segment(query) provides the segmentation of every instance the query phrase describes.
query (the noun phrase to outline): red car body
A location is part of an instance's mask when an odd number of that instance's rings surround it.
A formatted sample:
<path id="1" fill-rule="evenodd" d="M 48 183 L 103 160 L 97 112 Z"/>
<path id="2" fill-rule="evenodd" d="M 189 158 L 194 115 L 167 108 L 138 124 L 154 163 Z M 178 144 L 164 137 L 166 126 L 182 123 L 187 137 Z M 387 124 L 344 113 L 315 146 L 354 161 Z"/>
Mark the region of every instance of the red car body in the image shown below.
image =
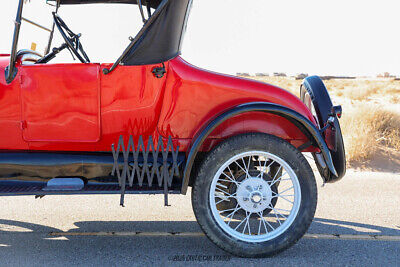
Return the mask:
<path id="1" fill-rule="evenodd" d="M 20 70 L 11 85 L 6 83 L 4 77 L 0 77 L 0 150 L 54 151 L 74 151 L 101 152 L 110 151 L 112 145 L 121 136 L 133 136 L 136 141 L 141 135 L 145 139 L 151 136 L 172 137 L 174 144 L 179 145 L 181 151 L 186 151 L 197 133 L 217 115 L 238 105 L 250 102 L 266 102 L 278 104 L 295 110 L 316 124 L 314 117 L 302 101 L 287 91 L 272 85 L 246 79 L 219 74 L 200 69 L 189 64 L 179 57 L 166 62 L 167 75 L 160 79 L 153 76 L 152 69 L 158 65 L 132 66 L 119 66 L 111 74 L 105 75 L 100 71 L 111 64 L 52 64 L 17 66 Z M 308 138 L 292 123 L 281 116 L 256 112 L 251 112 L 233 117 L 217 127 L 207 139 L 201 150 L 208 151 L 219 141 L 234 135 L 249 132 L 261 132 L 281 137 L 297 147 L 307 142 Z M 3 71 L 10 61 L 6 55 L 0 59 L 0 71 Z M 310 147 L 307 151 L 316 152 L 315 148 Z"/>

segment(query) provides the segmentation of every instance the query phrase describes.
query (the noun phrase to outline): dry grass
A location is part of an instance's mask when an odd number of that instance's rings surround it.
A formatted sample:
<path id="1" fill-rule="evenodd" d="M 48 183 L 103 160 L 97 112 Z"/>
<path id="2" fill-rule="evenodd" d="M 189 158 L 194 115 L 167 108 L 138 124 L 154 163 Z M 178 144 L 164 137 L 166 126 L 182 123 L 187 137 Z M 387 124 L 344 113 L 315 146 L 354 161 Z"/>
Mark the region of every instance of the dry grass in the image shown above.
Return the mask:
<path id="1" fill-rule="evenodd" d="M 377 80 L 358 79 L 350 80 L 333 79 L 324 81 L 329 91 L 334 102 L 343 106 L 343 118 L 340 120 L 345 143 L 347 160 L 350 166 L 357 165 L 370 161 L 376 157 L 378 151 L 385 151 L 381 154 L 389 160 L 394 152 L 400 154 L 400 81 L 387 79 Z M 266 77 L 260 80 L 281 87 L 289 91 L 298 96 L 301 81 L 283 77 Z"/>
<path id="2" fill-rule="evenodd" d="M 393 95 L 390 100 L 391 103 L 396 104 L 400 104 L 400 95 Z"/>
<path id="3" fill-rule="evenodd" d="M 394 111 L 388 110 L 384 107 L 366 102 L 362 102 L 346 106 L 346 112 L 344 112 L 341 122 L 348 160 L 350 164 L 362 162 L 372 159 L 379 149 L 383 147 L 390 148 L 400 151 L 400 114 Z"/>

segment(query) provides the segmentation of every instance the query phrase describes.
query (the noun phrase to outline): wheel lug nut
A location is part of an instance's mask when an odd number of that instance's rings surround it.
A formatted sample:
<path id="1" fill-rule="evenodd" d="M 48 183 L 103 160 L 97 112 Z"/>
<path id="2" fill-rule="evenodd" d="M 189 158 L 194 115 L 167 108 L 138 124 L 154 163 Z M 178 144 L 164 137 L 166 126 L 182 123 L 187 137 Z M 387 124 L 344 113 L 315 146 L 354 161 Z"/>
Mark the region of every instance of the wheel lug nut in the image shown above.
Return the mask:
<path id="1" fill-rule="evenodd" d="M 250 199 L 246 197 L 243 198 L 244 201 L 248 201 Z"/>

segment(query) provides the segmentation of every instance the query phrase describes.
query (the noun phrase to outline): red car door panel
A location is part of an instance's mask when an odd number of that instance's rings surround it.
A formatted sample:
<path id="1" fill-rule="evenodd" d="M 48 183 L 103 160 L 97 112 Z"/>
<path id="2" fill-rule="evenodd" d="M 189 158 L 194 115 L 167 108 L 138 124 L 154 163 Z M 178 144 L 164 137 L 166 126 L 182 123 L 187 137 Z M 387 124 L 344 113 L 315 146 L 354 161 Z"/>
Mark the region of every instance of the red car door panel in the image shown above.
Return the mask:
<path id="1" fill-rule="evenodd" d="M 61 142 L 97 142 L 100 138 L 100 92 L 99 65 L 95 64 L 58 64 L 52 65 L 39 65 L 25 66 L 21 67 L 21 88 L 20 86 L 22 118 L 23 138 L 27 141 L 31 142 L 38 141 Z"/>
<path id="2" fill-rule="evenodd" d="M 142 66 L 119 66 L 112 72 L 106 75 L 102 75 L 101 82 L 101 88 L 102 94 L 101 98 L 102 126 L 102 143 L 106 144 L 106 148 L 109 148 L 111 144 L 117 141 L 120 135 L 128 136 L 132 135 L 136 141 L 141 134 L 146 141 L 150 135 L 154 136 L 157 135 L 157 124 L 161 110 L 165 84 L 166 75 L 162 78 L 156 78 L 152 72 L 153 68 L 161 65 L 146 65 Z M 102 64 L 101 68 L 109 68 L 111 64 Z"/>

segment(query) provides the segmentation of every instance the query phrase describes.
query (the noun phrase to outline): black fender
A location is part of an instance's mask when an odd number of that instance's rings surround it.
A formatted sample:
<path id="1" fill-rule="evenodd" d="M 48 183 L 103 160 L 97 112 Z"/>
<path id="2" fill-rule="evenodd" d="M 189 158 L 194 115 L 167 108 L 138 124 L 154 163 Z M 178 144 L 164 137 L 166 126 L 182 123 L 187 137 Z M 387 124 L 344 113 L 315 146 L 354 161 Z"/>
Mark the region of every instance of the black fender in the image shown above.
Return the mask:
<path id="1" fill-rule="evenodd" d="M 228 119 L 240 114 L 250 112 L 263 112 L 277 115 L 287 119 L 290 121 L 302 131 L 311 142 L 311 144 L 319 148 L 326 164 L 326 165 L 333 174 L 337 176 L 337 173 L 335 169 L 329 149 L 325 141 L 318 128 L 306 117 L 294 110 L 284 106 L 267 102 L 253 102 L 239 105 L 223 113 L 215 118 L 202 128 L 192 141 L 187 159 L 186 165 L 184 171 L 181 194 L 186 194 L 194 161 L 199 150 L 203 143 L 209 135 L 215 128 Z"/>
<path id="2" fill-rule="evenodd" d="M 345 148 L 339 121 L 342 112 L 340 106 L 334 107 L 328 92 L 321 78 L 317 76 L 312 76 L 305 78 L 300 88 L 300 98 L 306 105 L 311 110 L 306 96 L 307 92 L 309 96 L 316 115 L 320 130 L 330 124 L 330 127 L 325 131 L 322 134 L 327 141 L 334 144 L 334 148 L 330 147 L 330 152 L 337 174 L 332 173 L 317 159 L 318 155 L 314 152 L 313 154 L 316 164 L 321 175 L 326 182 L 335 182 L 341 179 L 346 174 L 346 165 Z M 331 119 L 330 123 L 327 122 Z"/>

